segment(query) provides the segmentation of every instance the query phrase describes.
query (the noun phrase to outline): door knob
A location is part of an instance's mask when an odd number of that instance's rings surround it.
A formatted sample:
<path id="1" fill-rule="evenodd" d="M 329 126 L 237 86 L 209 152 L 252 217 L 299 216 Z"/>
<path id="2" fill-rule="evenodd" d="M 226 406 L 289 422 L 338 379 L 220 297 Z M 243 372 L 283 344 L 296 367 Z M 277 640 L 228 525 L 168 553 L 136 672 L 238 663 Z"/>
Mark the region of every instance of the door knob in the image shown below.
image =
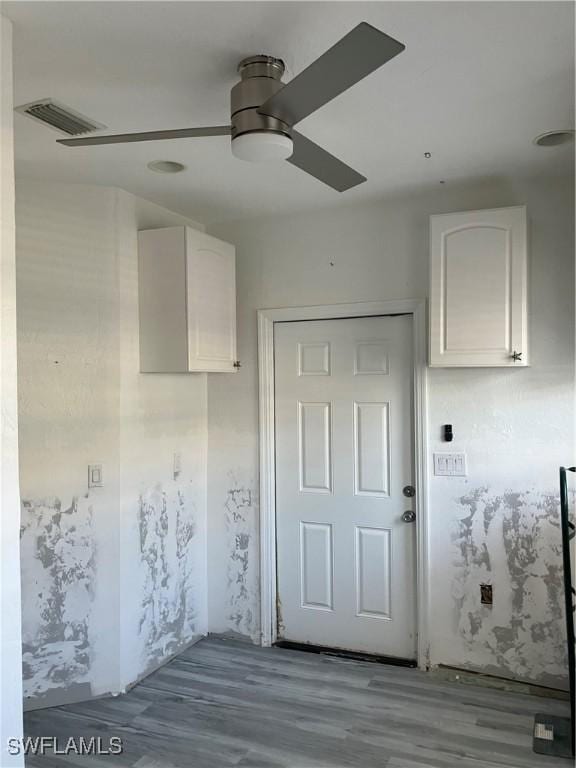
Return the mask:
<path id="1" fill-rule="evenodd" d="M 416 490 L 415 492 L 415 487 L 411 485 L 408 485 L 403 488 L 403 495 L 410 498 L 415 496 Z"/>
<path id="2" fill-rule="evenodd" d="M 406 523 L 410 523 L 414 522 L 416 518 L 416 514 L 413 510 L 408 510 L 404 512 L 402 516 L 402 520 Z"/>

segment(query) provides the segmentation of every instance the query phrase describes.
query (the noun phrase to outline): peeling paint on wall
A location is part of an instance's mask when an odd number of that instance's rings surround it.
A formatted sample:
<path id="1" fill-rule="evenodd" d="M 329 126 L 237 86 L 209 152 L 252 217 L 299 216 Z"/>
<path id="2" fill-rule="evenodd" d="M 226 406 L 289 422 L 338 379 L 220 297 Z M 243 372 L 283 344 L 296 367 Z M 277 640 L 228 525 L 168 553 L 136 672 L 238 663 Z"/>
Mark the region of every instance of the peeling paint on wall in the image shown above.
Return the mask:
<path id="1" fill-rule="evenodd" d="M 182 486 L 166 491 L 160 483 L 139 497 L 138 517 L 140 560 L 143 570 L 143 593 L 139 626 L 139 633 L 144 641 L 144 656 L 142 669 L 149 669 L 193 639 L 196 631 L 194 600 L 194 565 L 191 546 L 195 533 L 195 509 Z"/>
<path id="2" fill-rule="evenodd" d="M 23 664 L 24 696 L 37 697 L 54 688 L 69 688 L 85 682 L 90 669 L 90 620 L 94 596 L 93 587 L 95 575 L 95 547 L 92 528 L 92 508 L 89 497 L 74 497 L 68 507 L 64 507 L 58 497 L 39 500 L 22 500 L 21 544 L 23 571 Z"/>
<path id="3" fill-rule="evenodd" d="M 459 499 L 458 504 L 467 514 L 458 520 L 452 539 L 456 552 L 453 586 L 456 631 L 464 641 L 477 669 L 481 664 L 484 672 L 537 682 L 546 685 L 565 687 L 567 672 L 559 503 L 558 495 L 533 491 L 493 494 L 486 486 L 473 490 Z M 493 606 L 481 605 L 480 586 L 483 582 L 493 586 Z"/>
<path id="4" fill-rule="evenodd" d="M 259 570 L 256 551 L 257 543 L 257 504 L 254 491 L 250 487 L 239 482 L 232 472 L 229 476 L 229 487 L 225 503 L 225 521 L 228 553 L 227 578 L 227 591 L 228 621 L 232 630 L 240 634 L 249 636 L 254 640 L 258 639 L 260 630 L 257 608 L 259 604 Z"/>

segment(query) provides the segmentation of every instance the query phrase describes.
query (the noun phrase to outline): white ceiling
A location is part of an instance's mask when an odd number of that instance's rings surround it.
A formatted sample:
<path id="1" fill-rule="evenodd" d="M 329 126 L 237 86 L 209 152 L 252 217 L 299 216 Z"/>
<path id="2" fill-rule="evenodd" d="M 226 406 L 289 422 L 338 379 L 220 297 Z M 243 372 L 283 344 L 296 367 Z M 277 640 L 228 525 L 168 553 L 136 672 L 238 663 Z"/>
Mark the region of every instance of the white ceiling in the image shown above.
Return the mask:
<path id="1" fill-rule="evenodd" d="M 419 187 L 480 177 L 563 173 L 572 165 L 572 147 L 538 148 L 531 141 L 543 131 L 574 127 L 574 4 L 563 2 L 46 2 L 3 2 L 1 11 L 14 21 L 16 106 L 48 95 L 108 126 L 108 132 L 139 131 L 229 123 L 229 91 L 236 81 L 236 66 L 241 57 L 266 52 L 286 60 L 288 80 L 363 19 L 406 44 L 406 51 L 300 124 L 298 129 L 368 177 L 367 183 L 340 195 L 288 163 L 259 167 L 232 158 L 227 137 L 71 149 L 55 144 L 56 133 L 20 115 L 15 115 L 17 175 L 27 177 L 118 186 L 203 222 L 369 200 Z M 177 160 L 187 165 L 187 172 L 172 176 L 153 174 L 145 165 L 155 159 Z"/>

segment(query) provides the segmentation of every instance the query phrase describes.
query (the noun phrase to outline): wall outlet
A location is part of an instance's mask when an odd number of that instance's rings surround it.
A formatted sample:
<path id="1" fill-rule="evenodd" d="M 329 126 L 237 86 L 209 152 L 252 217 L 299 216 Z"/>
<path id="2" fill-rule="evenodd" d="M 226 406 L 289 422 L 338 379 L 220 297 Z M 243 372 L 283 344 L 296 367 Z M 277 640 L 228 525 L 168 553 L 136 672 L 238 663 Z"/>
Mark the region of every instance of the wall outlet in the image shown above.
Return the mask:
<path id="1" fill-rule="evenodd" d="M 88 488 L 101 487 L 103 486 L 103 481 L 102 464 L 92 464 L 88 466 Z"/>
<path id="2" fill-rule="evenodd" d="M 488 605 L 493 605 L 493 588 L 491 584 L 480 584 L 481 604 Z"/>
<path id="3" fill-rule="evenodd" d="M 181 472 L 181 456 L 180 452 L 175 452 L 173 456 L 173 477 L 175 481 L 178 478 Z"/>
<path id="4" fill-rule="evenodd" d="M 466 453 L 434 453 L 434 475 L 439 476 L 467 476 L 466 457 Z"/>

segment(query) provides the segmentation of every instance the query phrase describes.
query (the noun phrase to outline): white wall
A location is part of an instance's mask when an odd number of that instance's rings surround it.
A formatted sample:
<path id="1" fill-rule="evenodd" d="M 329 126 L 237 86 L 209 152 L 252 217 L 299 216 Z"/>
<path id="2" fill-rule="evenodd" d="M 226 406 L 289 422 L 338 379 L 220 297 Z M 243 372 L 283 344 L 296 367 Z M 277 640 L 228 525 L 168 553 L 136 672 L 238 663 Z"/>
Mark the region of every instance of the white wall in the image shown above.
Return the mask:
<path id="1" fill-rule="evenodd" d="M 8 20 L 0 15 L 0 396 L 1 400 L 0 421 L 0 768 L 23 765 L 23 756 L 10 756 L 8 749 L 8 739 L 22 737 L 21 629 L 18 607 L 20 603 L 20 568 L 19 535 L 20 519 L 18 473 L 17 377 L 16 352 L 15 259 L 15 227 L 12 78 L 12 27 Z"/>
<path id="2" fill-rule="evenodd" d="M 20 458 L 21 465 L 24 692 L 30 706 L 53 704 L 119 690 L 206 631 L 205 516 L 206 376 L 146 376 L 138 373 L 137 255 L 136 234 L 138 228 L 179 224 L 183 219 L 117 189 L 21 181 L 17 188 L 17 261 Z M 88 464 L 103 464 L 104 487 L 87 489 Z M 182 473 L 173 478 L 173 452 L 182 454 Z"/>
<path id="3" fill-rule="evenodd" d="M 137 230 L 184 223 L 169 219 L 163 209 L 153 210 L 131 195 L 118 190 L 118 241 L 120 288 L 120 478 L 122 618 L 121 661 L 122 687 L 160 664 L 186 644 L 207 633 L 206 530 L 207 378 L 205 374 L 181 375 L 139 373 L 137 254 Z M 181 472 L 174 477 L 174 453 L 180 454 Z"/>
<path id="4" fill-rule="evenodd" d="M 573 460 L 573 260 L 574 246 L 572 178 L 558 180 L 493 181 L 432 190 L 365 206 L 212 225 L 210 232 L 237 245 L 239 357 L 243 365 L 238 374 L 208 376 L 208 482 L 209 610 L 211 631 L 234 631 L 259 639 L 258 557 L 257 368 L 256 308 L 423 297 L 428 295 L 428 215 L 435 213 L 527 203 L 530 220 L 531 367 L 517 370 L 431 370 L 429 407 L 430 451 L 447 448 L 440 440 L 441 424 L 454 424 L 454 449 L 468 452 L 469 476 L 464 479 L 431 478 L 431 663 L 478 669 L 509 677 L 565 687 L 566 677 L 556 499 L 558 465 Z M 494 608 L 480 607 L 479 583 L 490 578 L 494 587 Z"/>

